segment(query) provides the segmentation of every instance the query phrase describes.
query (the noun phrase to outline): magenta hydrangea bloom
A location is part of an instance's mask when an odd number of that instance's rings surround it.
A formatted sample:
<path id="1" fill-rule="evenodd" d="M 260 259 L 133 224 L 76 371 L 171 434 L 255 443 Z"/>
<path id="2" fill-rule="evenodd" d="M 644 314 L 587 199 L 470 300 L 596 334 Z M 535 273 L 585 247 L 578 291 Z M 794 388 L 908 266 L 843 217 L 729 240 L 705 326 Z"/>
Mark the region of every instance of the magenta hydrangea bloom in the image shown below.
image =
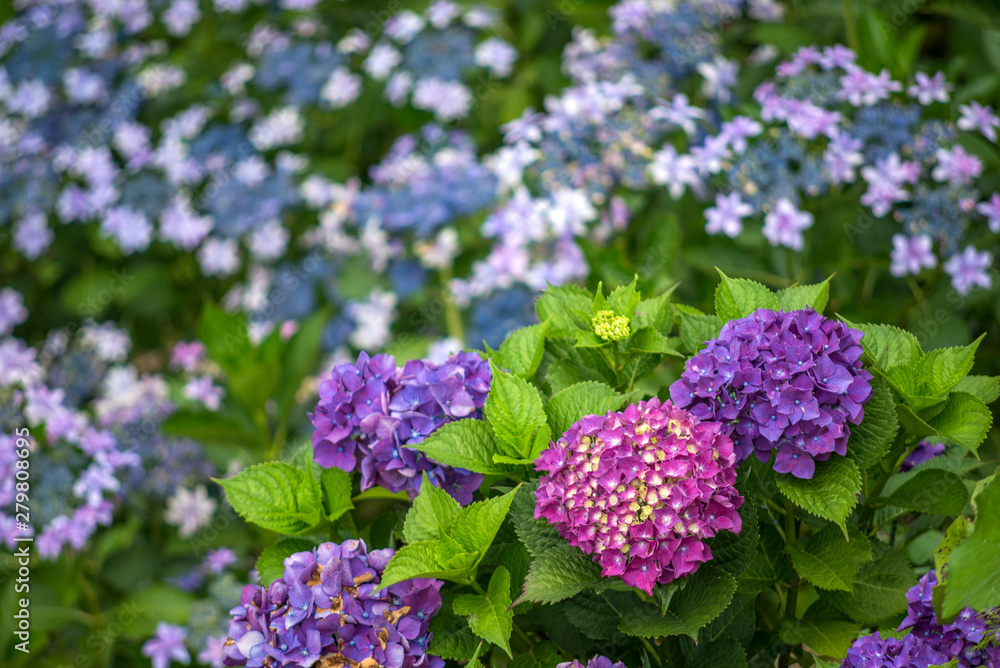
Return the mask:
<path id="1" fill-rule="evenodd" d="M 491 381 L 490 364 L 475 353 L 457 353 L 440 365 L 424 360 L 411 360 L 398 369 L 392 355 L 382 354 L 371 357 L 362 351 L 355 364 L 338 364 L 330 378 L 322 383 L 319 390 L 320 400 L 310 417 L 314 426 L 313 443 L 316 462 L 325 468 L 336 467 L 351 472 L 360 467 L 362 490 L 378 485 L 393 492 L 406 491 L 412 499 L 419 491 L 423 472 L 437 486 L 447 491 L 463 505 L 471 502 L 473 493 L 483 481 L 480 474 L 437 464 L 418 451 L 403 446 L 420 442 L 443 424 L 460 419 L 481 417 Z"/>
<path id="2" fill-rule="evenodd" d="M 768 461 L 772 450 L 777 450 L 774 470 L 801 478 L 812 479 L 816 461 L 824 461 L 834 453 L 844 456 L 850 433 L 849 424 L 860 424 L 864 414 L 863 406 L 872 397 L 871 374 L 862 367 L 860 340 L 864 333 L 822 316 L 811 309 L 785 312 L 758 309 L 751 315 L 728 322 L 706 348 L 688 360 L 682 376 L 670 386 L 670 397 L 676 405 L 690 410 L 698 419 L 723 421 L 725 433 L 735 441 L 738 462 L 754 453 L 762 461 Z"/>
<path id="3" fill-rule="evenodd" d="M 840 668 L 925 668 L 954 660 L 959 668 L 1000 665 L 1000 607 L 977 614 L 972 608 L 964 608 L 952 624 L 939 624 L 933 609 L 932 592 L 937 582 L 935 572 L 931 571 L 921 578 L 918 583 L 907 592 L 908 607 L 906 617 L 897 629 L 911 632 L 901 639 L 883 639 L 878 632 L 855 641 Z"/>
<path id="4" fill-rule="evenodd" d="M 284 575 L 266 588 L 255 585 L 244 586 L 240 604 L 232 609 L 225 648 L 225 665 L 254 667 L 311 666 L 324 659 L 322 664 L 358 668 L 408 668 L 419 666 L 426 668 L 444 668 L 443 659 L 425 653 L 432 635 L 429 631 L 430 622 L 440 609 L 442 602 L 439 590 L 443 583 L 434 579 L 413 579 L 376 591 L 385 568 L 395 553 L 392 549 L 369 551 L 362 540 L 350 540 L 341 544 L 325 543 L 309 551 L 296 553 L 284 560 Z"/>
<path id="5" fill-rule="evenodd" d="M 626 668 L 624 663 L 620 662 L 613 662 L 606 657 L 598 655 L 588 661 L 585 665 L 577 660 L 557 664 L 556 668 Z"/>
<path id="6" fill-rule="evenodd" d="M 667 583 L 696 571 L 701 563 L 713 558 L 706 540 L 720 531 L 741 532 L 741 519 L 737 511 L 744 501 L 735 488 L 736 470 L 733 444 L 718 422 L 701 421 L 690 412 L 654 398 L 618 412 L 583 417 L 535 460 L 536 469 L 544 472 L 536 492 L 535 517 L 548 520 L 570 544 L 591 555 L 601 565 L 603 577 L 621 576 L 626 583 L 650 593 L 656 583 Z"/>

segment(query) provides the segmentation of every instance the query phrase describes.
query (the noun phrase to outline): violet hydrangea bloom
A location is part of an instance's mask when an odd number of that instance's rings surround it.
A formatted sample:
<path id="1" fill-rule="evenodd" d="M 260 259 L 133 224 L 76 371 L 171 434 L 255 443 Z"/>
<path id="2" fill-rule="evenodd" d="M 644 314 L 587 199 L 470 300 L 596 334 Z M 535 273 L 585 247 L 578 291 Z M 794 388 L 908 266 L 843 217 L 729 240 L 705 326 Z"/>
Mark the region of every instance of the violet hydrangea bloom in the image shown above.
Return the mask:
<path id="1" fill-rule="evenodd" d="M 266 588 L 250 584 L 243 588 L 240 605 L 233 608 L 225 649 L 225 665 L 254 667 L 311 666 L 323 659 L 323 665 L 399 668 L 443 668 L 444 660 L 425 653 L 431 638 L 428 627 L 443 603 L 439 591 L 443 583 L 434 579 L 413 579 L 376 591 L 386 566 L 395 553 L 392 549 L 369 551 L 362 540 L 350 540 L 341 544 L 325 543 L 309 551 L 293 554 L 284 561 L 284 575 Z"/>
<path id="2" fill-rule="evenodd" d="M 755 453 L 761 461 L 767 461 L 772 450 L 777 450 L 774 470 L 801 478 L 812 479 L 816 461 L 825 461 L 832 454 L 845 455 L 851 424 L 860 424 L 864 414 L 863 405 L 872 397 L 871 374 L 862 368 L 860 340 L 863 333 L 808 309 L 782 313 L 760 308 L 749 316 L 728 322 L 703 351 L 688 360 L 682 376 L 669 387 L 673 403 L 692 412 L 698 419 L 723 421 L 725 434 L 735 440 L 738 462 Z"/>
<path id="3" fill-rule="evenodd" d="M 924 439 L 917 445 L 905 459 L 900 467 L 900 472 L 905 472 L 924 462 L 944 454 L 946 449 L 944 443 L 933 443 Z"/>
<path id="4" fill-rule="evenodd" d="M 625 668 L 625 664 L 621 662 L 612 662 L 609 658 L 598 655 L 588 661 L 585 666 L 582 662 L 575 660 L 557 664 L 556 668 Z"/>
<path id="5" fill-rule="evenodd" d="M 570 544 L 591 555 L 601 566 L 604 577 L 619 576 L 628 584 L 650 593 L 656 583 L 667 583 L 696 571 L 701 563 L 712 559 L 712 552 L 704 540 L 723 530 L 739 533 L 742 527 L 737 510 L 744 501 L 733 485 L 736 478 L 734 445 L 718 422 L 701 421 L 690 412 L 655 398 L 629 406 L 625 411 L 586 416 L 576 423 L 535 461 L 536 469 L 544 472 L 537 490 L 534 517 L 548 520 Z"/>
<path id="6" fill-rule="evenodd" d="M 856 640 L 840 668 L 865 668 L 888 667 L 925 668 L 955 660 L 957 668 L 1000 665 L 1000 607 L 977 614 L 972 608 L 963 609 L 952 624 L 942 624 L 937 620 L 932 604 L 932 591 L 937 582 L 935 572 L 931 571 L 922 577 L 918 583 L 907 592 L 907 615 L 898 628 L 899 632 L 909 630 L 909 634 L 901 639 L 883 639 L 879 632 Z"/>
<path id="7" fill-rule="evenodd" d="M 405 491 L 413 498 L 419 491 L 423 472 L 436 485 L 447 491 L 462 504 L 468 504 L 482 480 L 482 475 L 437 464 L 418 451 L 403 446 L 420 442 L 443 424 L 460 419 L 481 417 L 491 380 L 489 364 L 475 353 L 460 353 L 450 356 L 446 363 L 438 365 L 425 360 L 413 360 L 397 369 L 393 355 L 381 354 L 371 357 L 362 351 L 355 364 L 341 364 L 334 369 L 332 377 L 321 384 L 319 402 L 311 416 L 314 427 L 313 442 L 316 462 L 324 467 L 336 467 L 350 472 L 360 467 L 362 491 L 378 484 L 392 492 Z"/>

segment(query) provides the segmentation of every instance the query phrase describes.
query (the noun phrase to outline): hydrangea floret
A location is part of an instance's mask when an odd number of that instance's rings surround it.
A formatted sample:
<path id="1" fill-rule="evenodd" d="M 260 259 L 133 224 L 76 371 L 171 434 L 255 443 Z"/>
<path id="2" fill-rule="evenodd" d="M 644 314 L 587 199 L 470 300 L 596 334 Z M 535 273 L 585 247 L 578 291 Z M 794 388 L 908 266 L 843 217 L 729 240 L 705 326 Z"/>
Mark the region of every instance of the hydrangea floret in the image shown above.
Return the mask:
<path id="1" fill-rule="evenodd" d="M 556 668 L 625 668 L 625 664 L 621 662 L 614 662 L 610 659 L 600 655 L 596 655 L 585 664 L 578 660 L 574 660 L 570 662 L 564 662 L 557 664 Z"/>
<path id="2" fill-rule="evenodd" d="M 369 551 L 362 540 L 350 540 L 340 544 L 327 542 L 309 551 L 295 553 L 284 560 L 284 575 L 267 586 L 248 585 L 243 589 L 240 605 L 234 607 L 224 648 L 226 666 L 264 667 L 321 665 L 325 668 L 376 668 L 444 667 L 444 660 L 425 652 L 431 637 L 428 626 L 442 605 L 439 590 L 443 583 L 434 579 L 413 579 L 378 590 L 385 567 L 396 552 L 391 549 Z"/>
<path id="3" fill-rule="evenodd" d="M 743 525 L 737 511 L 744 501 L 734 486 L 736 477 L 734 445 L 719 423 L 700 420 L 690 412 L 655 398 L 629 406 L 625 411 L 583 417 L 536 459 L 536 469 L 544 472 L 536 492 L 535 518 L 545 518 L 574 546 L 591 555 L 602 566 L 602 577 L 620 576 L 626 583 L 651 593 L 655 583 L 666 583 L 693 573 L 713 556 L 705 540 L 724 530 L 739 534 Z"/>
<path id="4" fill-rule="evenodd" d="M 735 440 L 738 462 L 753 454 L 766 463 L 773 450 L 777 451 L 773 470 L 809 480 L 815 473 L 815 462 L 827 460 L 832 454 L 845 455 L 851 424 L 860 424 L 864 415 L 864 404 L 872 397 L 871 374 L 862 367 L 860 341 L 863 333 L 808 309 L 786 312 L 759 309 L 748 316 L 728 322 L 706 348 L 688 360 L 681 378 L 669 387 L 673 403 L 692 412 L 698 419 L 723 421 L 725 434 Z"/>
<path id="5" fill-rule="evenodd" d="M 492 378 L 488 363 L 475 353 L 456 353 L 441 365 L 424 360 L 411 360 L 398 369 L 393 355 L 381 354 L 371 357 L 362 351 L 355 364 L 339 364 L 320 386 L 320 400 L 311 416 L 314 427 L 313 442 L 316 462 L 325 468 L 336 467 L 350 472 L 360 468 L 362 491 L 377 485 L 394 492 L 405 491 L 413 498 L 418 493 L 423 473 L 437 486 L 447 491 L 462 504 L 470 503 L 474 492 L 482 482 L 482 475 L 437 464 L 418 451 L 404 446 L 420 442 L 444 423 L 467 418 L 480 419 Z"/>
<path id="6" fill-rule="evenodd" d="M 630 323 L 628 318 L 624 316 L 616 316 L 614 312 L 610 310 L 602 310 L 593 316 L 592 323 L 595 333 L 601 338 L 607 341 L 618 341 L 626 339 L 630 333 Z"/>
<path id="7" fill-rule="evenodd" d="M 883 637 L 878 633 L 863 637 L 856 641 L 841 664 L 841 668 L 904 668 L 924 668 L 941 664 L 946 664 L 958 668 L 1000 665 L 1000 607 L 977 613 L 971 608 L 962 609 L 953 623 L 943 624 L 937 619 L 933 606 L 933 590 L 937 583 L 936 573 L 932 570 L 907 592 L 907 614 L 897 630 L 910 632 L 901 639 Z"/>

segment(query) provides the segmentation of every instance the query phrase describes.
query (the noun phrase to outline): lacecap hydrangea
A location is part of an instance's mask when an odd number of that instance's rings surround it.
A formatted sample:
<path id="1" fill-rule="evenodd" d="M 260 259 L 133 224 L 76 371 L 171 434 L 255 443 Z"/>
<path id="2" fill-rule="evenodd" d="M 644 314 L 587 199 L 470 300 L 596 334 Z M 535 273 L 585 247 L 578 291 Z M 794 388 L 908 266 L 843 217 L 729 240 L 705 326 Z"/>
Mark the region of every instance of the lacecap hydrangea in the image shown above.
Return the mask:
<path id="1" fill-rule="evenodd" d="M 859 638 L 849 650 L 840 668 L 922 668 L 942 664 L 952 665 L 957 668 L 1000 665 L 1000 607 L 977 613 L 971 608 L 963 609 L 952 624 L 943 624 L 938 621 L 933 608 L 932 591 L 937 582 L 935 570 L 923 575 L 918 583 L 907 592 L 907 614 L 897 631 L 910 631 L 903 639 L 884 638 L 878 633 Z"/>
<path id="2" fill-rule="evenodd" d="M 377 591 L 385 568 L 395 553 L 392 549 L 368 551 L 363 540 L 350 540 L 340 544 L 327 542 L 309 551 L 296 553 L 285 559 L 283 577 L 274 581 L 266 588 L 256 585 L 244 586 L 240 604 L 231 610 L 232 615 L 224 648 L 226 666 L 264 667 L 321 665 L 357 668 L 409 668 L 415 666 L 443 668 L 444 660 L 425 652 L 431 637 L 428 626 L 442 605 L 439 590 L 443 583 L 434 579 L 412 579 Z"/>
<path id="3" fill-rule="evenodd" d="M 320 400 L 310 417 L 314 426 L 313 443 L 316 462 L 324 467 L 336 467 L 351 472 L 360 467 L 362 491 L 377 484 L 393 492 L 406 491 L 412 499 L 418 493 L 423 473 L 437 486 L 447 491 L 463 505 L 471 502 L 473 493 L 483 481 L 481 475 L 435 463 L 422 453 L 404 446 L 420 442 L 443 424 L 460 419 L 481 417 L 491 380 L 489 364 L 475 353 L 456 353 L 443 364 L 435 364 L 425 360 L 411 360 L 398 369 L 393 355 L 381 354 L 371 357 L 362 351 L 355 364 L 338 364 L 330 378 L 320 384 Z"/>
<path id="4" fill-rule="evenodd" d="M 717 338 L 708 341 L 706 348 L 688 360 L 682 376 L 669 387 L 673 403 L 691 411 L 698 419 L 722 421 L 725 434 L 734 438 L 739 462 L 753 453 L 762 461 L 767 461 L 773 449 L 777 451 L 774 470 L 801 478 L 812 479 L 816 461 L 826 461 L 832 454 L 845 455 L 851 425 L 862 422 L 865 403 L 872 397 L 871 374 L 862 367 L 860 341 L 863 333 L 808 309 L 782 313 L 760 308 L 748 316 L 725 323 Z"/>
<path id="5" fill-rule="evenodd" d="M 719 423 L 700 420 L 688 411 L 654 398 L 628 407 L 625 411 L 583 417 L 535 460 L 536 469 L 544 472 L 536 492 L 535 517 L 548 520 L 570 544 L 591 555 L 601 565 L 603 577 L 620 576 L 626 583 L 650 593 L 656 583 L 666 583 L 693 573 L 713 556 L 705 540 L 721 531 L 740 532 L 742 527 L 738 509 L 744 501 L 734 486 L 736 477 L 734 445 Z"/>

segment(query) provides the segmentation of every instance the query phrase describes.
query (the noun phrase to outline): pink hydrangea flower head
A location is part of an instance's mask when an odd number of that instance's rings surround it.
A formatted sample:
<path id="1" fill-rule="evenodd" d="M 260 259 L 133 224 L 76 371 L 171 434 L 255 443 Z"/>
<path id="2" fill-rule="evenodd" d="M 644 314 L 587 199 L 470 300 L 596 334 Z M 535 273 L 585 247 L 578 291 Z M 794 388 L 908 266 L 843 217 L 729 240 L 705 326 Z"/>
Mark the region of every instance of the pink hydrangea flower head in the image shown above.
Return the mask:
<path id="1" fill-rule="evenodd" d="M 536 459 L 536 469 L 544 472 L 536 492 L 535 517 L 547 519 L 570 544 L 583 550 L 601 565 L 603 577 L 620 577 L 628 584 L 650 593 L 656 583 L 667 583 L 693 573 L 713 556 L 705 540 L 724 530 L 739 534 L 743 525 L 737 510 L 744 502 L 734 486 L 736 477 L 734 444 L 722 431 L 722 424 L 700 420 L 687 411 L 655 398 L 631 405 L 623 411 L 583 417 Z"/>

